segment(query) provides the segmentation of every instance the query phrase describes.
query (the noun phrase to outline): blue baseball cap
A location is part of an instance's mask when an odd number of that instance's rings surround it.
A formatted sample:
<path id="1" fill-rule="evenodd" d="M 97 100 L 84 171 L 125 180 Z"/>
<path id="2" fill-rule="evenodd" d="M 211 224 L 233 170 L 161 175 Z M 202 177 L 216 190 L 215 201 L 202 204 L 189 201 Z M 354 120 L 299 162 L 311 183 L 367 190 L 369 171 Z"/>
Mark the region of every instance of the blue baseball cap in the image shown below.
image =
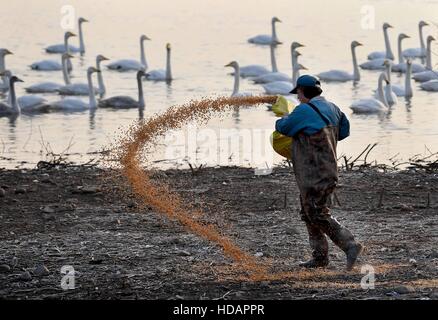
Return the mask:
<path id="1" fill-rule="evenodd" d="M 321 84 L 319 80 L 315 77 L 310 75 L 301 75 L 297 80 L 296 86 L 295 87 L 290 93 L 296 94 L 299 87 L 316 87 L 321 88 Z"/>

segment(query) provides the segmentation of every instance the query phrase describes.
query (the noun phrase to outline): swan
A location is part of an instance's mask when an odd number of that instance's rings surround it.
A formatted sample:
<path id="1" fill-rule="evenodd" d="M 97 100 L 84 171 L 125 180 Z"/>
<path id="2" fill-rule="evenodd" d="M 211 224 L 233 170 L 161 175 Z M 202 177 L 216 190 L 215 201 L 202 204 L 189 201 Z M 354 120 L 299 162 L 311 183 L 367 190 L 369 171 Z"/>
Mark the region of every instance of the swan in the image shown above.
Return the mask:
<path id="1" fill-rule="evenodd" d="M 436 39 L 432 36 L 428 36 L 427 40 L 426 59 L 426 71 L 417 73 L 413 75 L 413 79 L 416 81 L 421 82 L 425 82 L 431 80 L 438 79 L 438 71 L 434 71 L 433 69 L 431 57 L 431 48 L 432 42 Z"/>
<path id="2" fill-rule="evenodd" d="M 294 71 L 291 79 L 287 74 L 279 72 L 272 72 L 256 77 L 252 79 L 255 83 L 267 83 L 277 81 L 289 81 L 295 83 L 297 78 L 299 77 L 299 71 L 297 68 L 295 74 Z M 298 62 L 298 58 L 302 54 L 295 50 L 300 47 L 305 47 L 300 43 L 294 41 L 291 45 L 291 52 L 292 70 L 294 70 L 294 66 L 296 66 Z M 276 63 L 275 56 L 273 52 L 271 52 L 271 61 L 272 65 L 276 67 Z M 272 63 L 272 59 L 274 59 L 274 63 Z"/>
<path id="3" fill-rule="evenodd" d="M 420 48 L 413 48 L 405 49 L 403 52 L 403 56 L 406 58 L 421 58 L 426 57 L 426 47 L 424 42 L 423 29 L 425 26 L 429 26 L 429 24 L 428 23 L 424 21 L 420 21 L 418 26 L 419 30 Z"/>
<path id="4" fill-rule="evenodd" d="M 409 57 L 406 62 L 407 66 L 407 69 L 405 75 L 405 85 L 403 86 L 396 85 L 392 85 L 392 90 L 396 95 L 397 96 L 403 96 L 409 98 L 413 96 L 412 83 L 411 85 L 412 69 L 412 61 Z"/>
<path id="5" fill-rule="evenodd" d="M 384 92 L 388 105 L 391 106 L 397 104 L 398 102 L 397 96 L 394 91 L 391 80 L 391 75 L 392 61 L 388 59 L 385 59 L 384 63 L 385 71 L 387 79 L 387 84 L 384 88 Z M 379 97 L 378 88 L 376 91 L 375 97 Z"/>
<path id="6" fill-rule="evenodd" d="M 252 79 L 255 83 L 266 83 L 276 81 L 292 81 L 292 80 L 288 75 L 284 73 L 278 72 L 278 69 L 275 54 L 275 47 L 271 43 L 270 48 L 271 64 L 272 68 L 272 72 L 267 73 L 259 76 Z M 295 61 L 296 57 L 292 59 Z"/>
<path id="7" fill-rule="evenodd" d="M 107 67 L 111 70 L 124 71 L 128 71 L 133 70 L 137 71 L 139 70 L 146 71 L 148 67 L 145 55 L 144 46 L 144 41 L 147 40 L 152 40 L 145 35 L 141 35 L 140 40 L 140 62 L 136 60 L 130 59 L 123 59 L 115 61 L 107 65 Z"/>
<path id="8" fill-rule="evenodd" d="M 297 60 L 294 61 L 292 65 L 292 83 L 295 87 L 298 78 L 300 77 L 300 70 L 308 70 L 308 69 L 300 64 L 299 64 Z M 295 54 L 298 55 L 302 55 L 298 52 L 293 53 Z"/>
<path id="9" fill-rule="evenodd" d="M 0 72 L 4 72 L 6 67 L 5 60 L 6 55 L 12 55 L 13 53 L 7 49 L 3 48 L 0 48 Z M 2 82 L 0 85 L 0 92 L 5 92 L 9 90 L 9 81 L 7 77 L 6 76 L 2 76 Z"/>
<path id="10" fill-rule="evenodd" d="M 270 45 L 271 61 L 271 71 L 270 71 L 265 67 L 261 65 L 251 64 L 253 65 L 240 66 L 240 76 L 243 78 L 251 78 L 258 77 L 262 75 L 268 74 L 272 72 L 278 72 L 274 51 L 274 45 Z M 231 73 L 232 76 L 235 73 Z"/>
<path id="11" fill-rule="evenodd" d="M 264 89 L 267 94 L 272 94 L 289 95 L 293 88 L 294 88 L 294 84 L 292 82 L 288 81 L 274 81 L 276 82 L 265 83 L 267 84 L 262 84 L 262 85 Z M 295 73 L 299 70 L 307 70 L 307 68 L 306 68 L 300 64 L 298 64 L 293 68 Z"/>
<path id="12" fill-rule="evenodd" d="M 68 58 L 73 58 L 73 56 L 67 53 L 63 53 L 65 54 L 62 54 L 62 70 L 64 82 L 64 84 L 57 83 L 53 82 L 43 82 L 35 84 L 25 88 L 25 91 L 29 93 L 50 93 L 57 92 L 62 86 L 70 84 L 70 77 L 67 70 L 67 62 L 66 62 Z"/>
<path id="13" fill-rule="evenodd" d="M 438 90 L 438 79 L 434 79 L 436 80 L 431 80 L 421 83 L 420 86 L 421 89 L 427 91 L 437 92 Z"/>
<path id="14" fill-rule="evenodd" d="M 240 80 L 240 68 L 238 62 L 234 61 L 231 62 L 224 66 L 227 67 L 232 67 L 234 70 L 234 84 L 233 91 L 231 95 L 231 97 L 236 97 L 250 96 L 253 94 L 246 92 L 239 92 Z"/>
<path id="15" fill-rule="evenodd" d="M 259 35 L 249 38 L 248 41 L 250 43 L 264 45 L 268 45 L 272 44 L 276 45 L 281 43 L 278 39 L 276 31 L 276 24 L 277 22 L 281 22 L 281 20 L 274 16 L 271 20 L 272 31 L 272 35 Z"/>
<path id="16" fill-rule="evenodd" d="M 285 81 L 294 82 L 293 78 L 284 73 L 280 72 L 271 72 L 251 79 L 255 82 L 253 83 L 259 84 L 272 82 L 277 81 Z M 295 50 L 292 54 L 292 65 L 295 65 L 298 57 L 301 56 L 301 53 Z"/>
<path id="17" fill-rule="evenodd" d="M 15 76 L 11 76 L 9 80 L 9 86 L 12 104 L 8 104 L 1 102 L 0 103 L 0 117 L 7 116 L 15 116 L 20 114 L 21 110 L 17 102 L 15 92 L 15 88 L 14 84 L 17 82 L 22 82 L 24 81 Z"/>
<path id="18" fill-rule="evenodd" d="M 26 113 L 35 112 L 44 112 L 48 111 L 47 100 L 41 96 L 33 95 L 28 95 L 22 96 L 18 98 L 16 97 L 16 93 L 9 92 L 9 94 L 7 97 L 8 105 L 12 106 L 14 102 L 14 98 L 20 108 L 21 112 L 28 112 Z M 6 70 L 0 74 L 6 77 L 9 83 L 12 76 L 10 70 Z"/>
<path id="19" fill-rule="evenodd" d="M 160 69 L 158 70 L 154 70 L 147 72 L 145 76 L 147 80 L 160 81 L 171 81 L 172 79 L 171 64 L 171 46 L 168 42 L 166 45 L 166 69 L 164 70 Z"/>
<path id="20" fill-rule="evenodd" d="M 142 77 L 145 76 L 145 72 L 141 70 L 138 71 L 136 76 L 137 80 L 138 92 L 138 101 L 128 96 L 116 96 L 105 99 L 100 100 L 98 104 L 98 108 L 113 108 L 120 109 L 135 108 L 144 109 L 145 105 L 142 83 Z"/>
<path id="21" fill-rule="evenodd" d="M 89 93 L 89 89 L 88 82 L 86 83 L 70 83 L 60 87 L 57 91 L 60 95 L 78 95 L 87 96 Z M 99 87 L 98 88 L 94 87 L 94 94 L 98 93 L 102 96 L 105 91 L 107 89 L 105 89 L 102 76 L 99 77 L 100 73 L 99 71 L 98 76 L 98 83 Z M 107 58 L 99 54 L 96 58 L 96 69 L 99 70 L 100 64 L 101 61 L 108 60 Z"/>
<path id="22" fill-rule="evenodd" d="M 89 102 L 87 103 L 79 99 L 75 98 L 65 98 L 61 100 L 49 103 L 50 109 L 56 111 L 81 111 L 91 109 L 95 109 L 97 106 L 95 95 L 92 93 L 93 91 L 92 74 L 96 72 L 101 72 L 94 67 L 89 67 L 87 70 L 87 74 L 89 97 Z"/>
<path id="23" fill-rule="evenodd" d="M 407 38 L 411 38 L 409 36 L 403 33 L 401 33 L 398 38 L 398 55 L 399 63 L 392 66 L 392 71 L 394 72 L 398 72 L 405 73 L 407 69 L 407 65 L 404 61 L 404 59 L 402 51 L 402 40 Z M 415 73 L 422 72 L 426 70 L 424 66 L 420 64 L 416 63 L 411 63 L 411 68 L 413 73 Z"/>
<path id="24" fill-rule="evenodd" d="M 110 60 L 106 57 L 100 54 L 96 56 L 96 69 L 100 70 L 101 72 L 99 72 L 97 73 L 98 85 L 98 92 L 101 98 L 102 97 L 104 96 L 106 92 L 106 88 L 104 84 L 102 72 L 101 65 L 102 60 L 103 61 L 107 61 Z"/>
<path id="25" fill-rule="evenodd" d="M 53 71 L 62 70 L 62 66 L 58 61 L 54 60 L 44 60 L 33 63 L 30 66 L 32 70 L 45 71 Z M 64 42 L 66 47 L 69 48 L 68 46 L 68 42 L 69 38 L 76 36 L 74 33 L 68 31 L 68 32 L 65 33 L 64 38 Z M 69 71 L 72 70 L 72 65 L 70 59 L 71 58 L 67 58 L 67 66 Z M 68 50 L 67 53 L 71 53 Z"/>
<path id="26" fill-rule="evenodd" d="M 353 111 L 353 113 L 378 113 L 386 111 L 389 107 L 384 92 L 383 85 L 383 81 L 388 82 L 387 76 L 384 72 L 380 74 L 378 81 L 378 99 L 374 98 L 370 98 L 362 99 L 354 101 L 350 107 Z"/>
<path id="27" fill-rule="evenodd" d="M 88 20 L 82 17 L 81 16 L 78 20 L 79 42 L 79 47 L 76 47 L 68 44 L 68 42 L 65 42 L 65 38 L 63 44 L 58 44 L 49 46 L 44 49 L 48 53 L 57 53 L 62 54 L 66 52 L 73 53 L 80 53 L 82 56 L 85 52 L 85 48 L 84 39 L 83 35 L 82 24 L 86 22 L 90 22 Z M 65 49 L 68 48 L 68 51 Z"/>
<path id="28" fill-rule="evenodd" d="M 383 30 L 385 46 L 385 52 L 381 51 L 377 51 L 373 52 L 368 55 L 368 60 L 382 59 L 384 58 L 392 60 L 394 60 L 394 55 L 392 51 L 389 38 L 388 31 L 389 28 L 393 28 L 394 27 L 387 23 L 383 23 Z"/>
<path id="29" fill-rule="evenodd" d="M 354 81 L 360 81 L 360 74 L 357 62 L 356 51 L 355 53 L 355 48 L 363 45 L 357 41 L 351 41 L 351 50 L 353 65 L 353 75 L 347 72 L 342 70 L 333 70 L 320 73 L 317 75 L 320 79 L 324 81 L 331 81 L 344 82 L 353 80 Z"/>

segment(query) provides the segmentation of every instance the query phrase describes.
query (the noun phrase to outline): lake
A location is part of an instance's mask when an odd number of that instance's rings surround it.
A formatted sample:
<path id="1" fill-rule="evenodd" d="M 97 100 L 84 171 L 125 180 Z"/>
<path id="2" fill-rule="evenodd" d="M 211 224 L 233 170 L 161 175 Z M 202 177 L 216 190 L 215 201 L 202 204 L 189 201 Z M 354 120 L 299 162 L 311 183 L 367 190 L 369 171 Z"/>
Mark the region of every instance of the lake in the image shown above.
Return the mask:
<path id="1" fill-rule="evenodd" d="M 174 1 L 143 1 L 139 0 L 105 1 L 14 0 L 4 1 L 0 7 L 1 24 L 0 33 L 1 47 L 10 49 L 14 54 L 6 57 L 7 68 L 26 82 L 17 84 L 18 96 L 25 95 L 24 86 L 43 81 L 62 81 L 61 71 L 44 72 L 30 70 L 29 64 L 42 59 L 59 59 L 59 55 L 46 54 L 44 48 L 49 45 L 62 42 L 65 30 L 61 22 L 64 17 L 63 6 L 72 4 L 77 18 L 81 16 L 91 21 L 83 25 L 86 50 L 85 56 L 74 55 L 73 61 L 72 82 L 85 82 L 87 67 L 95 64 L 96 54 L 102 54 L 113 60 L 124 58 L 139 59 L 139 37 L 143 33 L 152 39 L 146 42 L 146 55 L 150 69 L 165 68 L 165 43 L 172 44 L 172 68 L 174 79 L 171 83 L 144 81 L 146 106 L 143 117 L 147 118 L 172 106 L 209 96 L 230 95 L 233 88 L 233 77 L 224 65 L 235 59 L 241 64 L 260 64 L 270 67 L 270 47 L 248 44 L 247 38 L 262 33 L 270 34 L 270 18 L 277 15 L 283 22 L 277 24 L 278 35 L 283 44 L 276 48 L 276 57 L 280 71 L 291 74 L 290 45 L 292 41 L 302 42 L 300 62 L 313 74 L 332 69 L 343 69 L 352 72 L 350 44 L 353 39 L 365 44 L 357 49 L 359 62 L 365 62 L 368 52 L 385 49 L 381 27 L 384 21 L 395 26 L 390 31 L 392 50 L 397 54 L 397 37 L 402 31 L 412 37 L 403 41 L 404 47 L 419 47 L 418 22 L 423 19 L 431 24 L 423 30 L 438 39 L 437 25 L 438 1 L 358 1 L 336 0 L 293 1 L 281 0 L 259 1 L 202 0 Z M 324 96 L 341 107 L 351 121 L 351 136 L 339 144 L 338 153 L 353 156 L 358 155 L 368 144 L 379 143 L 369 158 L 384 162 L 393 157 L 405 160 L 414 155 L 438 151 L 438 94 L 419 90 L 419 83 L 414 83 L 414 96 L 408 101 L 402 98 L 388 113 L 381 115 L 354 115 L 349 107 L 355 99 L 371 97 L 377 86 L 378 71 L 361 70 L 361 81 L 357 83 L 323 83 Z M 69 160 L 85 162 L 98 157 L 95 153 L 109 147 L 125 129 L 139 118 L 138 110 L 108 110 L 98 109 L 95 113 L 85 112 L 71 114 L 53 113 L 31 116 L 22 115 L 13 121 L 4 117 L 0 119 L 0 168 L 33 167 L 40 160 L 46 159 L 47 151 L 70 153 Z M 230 137 L 250 136 L 252 148 L 244 148 L 238 143 L 216 148 L 217 152 L 189 160 L 201 164 L 235 164 L 256 166 L 280 162 L 283 158 L 270 154 L 269 134 L 273 129 L 276 118 L 265 106 L 231 112 L 198 128 L 216 133 L 212 138 L 226 141 Z M 119 95 L 137 96 L 135 73 L 111 71 L 102 67 L 108 96 Z M 184 144 L 184 140 L 174 140 L 193 131 L 190 127 L 161 141 L 150 159 L 156 160 L 175 159 L 154 163 L 159 166 L 183 164 L 184 154 L 180 154 L 173 149 Z M 240 90 L 258 94 L 263 94 L 263 87 L 243 78 Z M 392 82 L 404 85 L 404 76 L 392 73 Z M 364 19 L 373 11 L 374 24 L 364 24 Z M 45 94 L 49 102 L 60 98 L 56 94 Z M 438 60 L 434 43 L 432 61 L 435 67 Z M 199 150 L 213 144 L 211 140 L 200 144 Z M 254 154 L 254 147 L 267 151 Z M 78 45 L 78 38 L 72 38 L 71 44 Z M 78 32 L 76 26 L 71 31 Z"/>

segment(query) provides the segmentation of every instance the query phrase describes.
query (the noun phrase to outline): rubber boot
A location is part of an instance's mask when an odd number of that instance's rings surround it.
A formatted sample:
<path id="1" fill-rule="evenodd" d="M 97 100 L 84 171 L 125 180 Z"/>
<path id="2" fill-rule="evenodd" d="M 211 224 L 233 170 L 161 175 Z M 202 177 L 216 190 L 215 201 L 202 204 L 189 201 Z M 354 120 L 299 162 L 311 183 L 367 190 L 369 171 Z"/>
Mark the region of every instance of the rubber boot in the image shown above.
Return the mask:
<path id="1" fill-rule="evenodd" d="M 354 237 L 350 231 L 339 223 L 336 219 L 330 216 L 327 220 L 327 223 L 323 224 L 322 228 L 324 231 L 337 246 L 344 251 L 347 257 L 347 263 L 346 267 L 347 271 L 351 271 L 353 268 L 358 257 L 362 252 L 364 248 L 363 245 L 355 241 Z"/>
<path id="2" fill-rule="evenodd" d="M 309 242 L 312 249 L 312 259 L 305 262 L 301 262 L 299 265 L 306 268 L 312 268 L 325 267 L 329 264 L 328 253 L 328 244 L 327 239 L 324 233 L 317 227 L 311 224 L 306 222 L 306 224 L 309 236 Z"/>

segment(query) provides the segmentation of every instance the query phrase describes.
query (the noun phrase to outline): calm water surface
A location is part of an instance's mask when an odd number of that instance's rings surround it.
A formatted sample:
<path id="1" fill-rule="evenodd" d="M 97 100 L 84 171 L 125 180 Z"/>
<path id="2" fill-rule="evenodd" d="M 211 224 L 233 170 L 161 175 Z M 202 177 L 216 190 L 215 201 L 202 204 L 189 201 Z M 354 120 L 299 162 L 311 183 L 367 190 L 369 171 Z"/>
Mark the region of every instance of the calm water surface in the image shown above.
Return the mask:
<path id="1" fill-rule="evenodd" d="M 311 74 L 335 68 L 353 70 L 349 45 L 352 40 L 358 40 L 366 45 L 357 49 L 359 61 L 364 61 L 368 52 L 384 49 L 381 25 L 386 21 L 396 27 L 390 31 L 393 51 L 397 53 L 396 38 L 401 31 L 412 37 L 403 42 L 406 47 L 419 47 L 417 24 L 420 19 L 437 23 L 438 1 L 371 1 L 325 0 L 303 1 L 278 0 L 262 1 L 214 1 L 210 0 L 168 1 L 127 0 L 121 1 L 99 0 L 95 1 L 23 0 L 1 1 L 0 46 L 13 51 L 15 55 L 7 56 L 7 67 L 26 82 L 18 85 L 18 95 L 24 95 L 24 86 L 43 81 L 62 81 L 61 72 L 36 72 L 27 67 L 33 62 L 43 59 L 59 59 L 58 55 L 47 55 L 42 48 L 62 41 L 64 30 L 60 27 L 61 7 L 70 4 L 74 6 L 77 16 L 83 16 L 91 21 L 84 25 L 86 55 L 73 58 L 73 81 L 85 82 L 85 71 L 88 66 L 93 65 L 97 54 L 103 54 L 111 59 L 128 58 L 139 58 L 138 37 L 144 33 L 153 40 L 146 43 L 146 53 L 150 69 L 164 68 L 165 62 L 165 43 L 172 43 L 172 66 L 175 79 L 171 84 L 144 81 L 146 104 L 144 118 L 165 111 L 169 106 L 212 95 L 230 95 L 234 80 L 223 66 L 234 59 L 243 65 L 256 63 L 270 66 L 269 48 L 248 44 L 246 39 L 256 34 L 270 33 L 270 18 L 275 15 L 284 21 L 278 25 L 277 33 L 284 44 L 278 47 L 276 54 L 280 71 L 290 73 L 290 42 L 298 41 L 306 45 L 301 51 L 300 62 L 308 68 Z M 339 154 L 357 155 L 369 143 L 380 143 L 370 157 L 384 162 L 393 156 L 404 159 L 427 150 L 438 151 L 438 93 L 430 93 L 419 90 L 418 84 L 414 83 L 414 96 L 409 102 L 401 98 L 388 114 L 381 116 L 352 115 L 349 105 L 356 99 L 370 97 L 377 86 L 378 72 L 361 71 L 362 79 L 358 84 L 324 84 L 325 96 L 339 105 L 350 117 L 352 128 L 351 137 L 339 145 Z M 45 158 L 43 144 L 49 144 L 53 152 L 61 152 L 70 145 L 71 160 L 84 162 L 97 156 L 90 153 L 104 149 L 112 143 L 121 131 L 139 118 L 138 110 L 97 110 L 94 115 L 87 112 L 71 114 L 53 113 L 29 117 L 24 115 L 13 121 L 0 117 L 0 167 L 32 167 L 40 160 Z M 270 150 L 268 137 L 263 133 L 270 132 L 276 119 L 263 105 L 256 108 L 232 112 L 220 119 L 214 119 L 201 128 L 216 130 L 226 128 L 251 133 L 252 145 Z M 108 96 L 122 94 L 137 97 L 137 90 L 134 73 L 118 73 L 102 68 Z M 219 163 L 259 164 L 269 160 L 237 145 L 229 148 L 217 147 L 218 153 L 225 152 Z M 372 6 L 375 10 L 376 29 L 372 30 L 361 28 L 363 6 Z M 166 144 L 181 145 L 173 136 L 161 142 L 153 156 L 156 161 L 170 156 Z M 264 89 L 243 79 L 240 90 L 261 94 Z M 199 159 L 199 163 L 214 164 L 218 158 L 216 153 Z M 436 24 L 423 29 L 438 38 Z M 404 78 L 393 73 L 393 82 L 404 84 Z M 48 100 L 58 99 L 57 95 L 45 95 Z M 227 140 L 227 135 L 218 135 L 218 140 Z M 438 62 L 438 56 L 433 55 L 433 63 Z M 77 45 L 77 39 L 73 38 L 72 44 Z M 200 149 L 207 147 L 200 142 Z"/>

